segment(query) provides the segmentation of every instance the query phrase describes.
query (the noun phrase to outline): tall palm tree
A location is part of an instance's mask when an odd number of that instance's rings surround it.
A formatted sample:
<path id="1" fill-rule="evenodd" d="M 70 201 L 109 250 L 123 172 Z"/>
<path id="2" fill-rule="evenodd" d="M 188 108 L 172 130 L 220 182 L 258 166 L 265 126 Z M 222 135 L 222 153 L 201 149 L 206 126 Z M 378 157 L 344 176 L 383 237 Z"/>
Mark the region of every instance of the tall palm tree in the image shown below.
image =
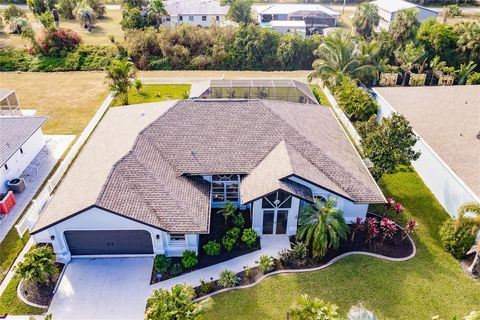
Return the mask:
<path id="1" fill-rule="evenodd" d="M 363 2 L 357 9 L 352 20 L 355 32 L 364 36 L 365 38 L 369 38 L 372 34 L 376 26 L 378 26 L 380 19 L 378 12 L 378 7 L 368 2 Z"/>
<path id="2" fill-rule="evenodd" d="M 156 26 L 157 28 L 160 26 L 161 22 L 161 17 L 167 14 L 163 0 L 151 0 L 148 5 L 148 9 L 154 17 L 156 22 Z"/>
<path id="3" fill-rule="evenodd" d="M 460 207 L 457 214 L 457 227 L 461 225 L 467 224 L 472 227 L 472 232 L 475 233 L 479 232 L 480 226 L 480 203 L 474 202 L 467 202 Z M 474 260 L 467 270 L 472 273 L 476 270 L 480 271 L 480 239 L 477 243 L 476 254 Z M 465 216 L 466 213 L 470 213 L 474 216 Z"/>
<path id="4" fill-rule="evenodd" d="M 375 79 L 378 75 L 377 68 L 362 55 L 359 44 L 354 41 L 350 33 L 343 31 L 339 31 L 325 37 L 324 41 L 314 53 L 319 57 L 314 61 L 313 66 L 315 70 L 309 77 L 319 76 L 328 85 L 333 86 L 339 84 L 343 76 L 346 75 L 355 80 Z"/>
<path id="5" fill-rule="evenodd" d="M 468 64 L 464 64 L 462 63 L 459 70 L 457 70 L 458 78 L 458 84 L 461 85 L 465 85 L 469 77 L 474 71 L 477 65 L 478 64 L 473 63 L 473 61 L 469 61 L 469 63 Z"/>
<path id="6" fill-rule="evenodd" d="M 116 96 L 120 98 L 121 103 L 124 105 L 128 105 L 128 93 L 129 89 L 132 85 L 132 80 L 136 78 L 137 71 L 133 64 L 127 60 L 113 60 L 111 64 L 107 67 L 106 72 L 106 80 L 109 84 L 109 89 L 115 92 Z"/>
<path id="7" fill-rule="evenodd" d="M 418 28 L 417 12 L 416 9 L 406 9 L 398 12 L 395 17 L 393 23 L 391 24 L 390 31 L 397 46 L 401 45 L 408 41 L 413 39 L 415 35 Z"/>
<path id="8" fill-rule="evenodd" d="M 462 54 L 464 58 L 472 61 L 480 63 L 480 23 L 472 22 L 462 22 L 455 25 L 455 30 L 459 36 L 457 43 L 457 50 Z"/>
<path id="9" fill-rule="evenodd" d="M 309 320 L 320 319 L 339 320 L 338 307 L 334 304 L 321 300 L 317 298 L 313 298 L 305 294 L 303 295 L 292 305 L 290 307 L 287 314 L 287 320 Z"/>
<path id="10" fill-rule="evenodd" d="M 235 216 L 236 212 L 237 212 L 237 208 L 232 202 L 228 201 L 226 201 L 222 209 L 217 212 L 220 214 L 222 214 L 225 220 L 225 225 L 227 225 L 228 218 Z"/>
<path id="11" fill-rule="evenodd" d="M 50 247 L 42 246 L 44 247 L 39 247 L 32 250 L 25 255 L 25 259 L 17 265 L 16 270 L 15 268 L 16 275 L 20 276 L 23 280 L 32 281 L 38 283 L 47 283 L 52 281 L 52 276 L 58 274 L 59 270 L 55 263 L 55 255 L 53 251 Z"/>
<path id="12" fill-rule="evenodd" d="M 397 61 L 400 65 L 400 67 L 404 73 L 402 85 L 406 85 L 407 75 L 410 75 L 413 68 L 418 66 L 418 62 L 425 54 L 425 50 L 421 47 L 417 47 L 412 43 L 408 43 L 404 50 L 400 48 L 395 51 L 395 57 Z"/>
<path id="13" fill-rule="evenodd" d="M 340 241 L 346 239 L 348 235 L 349 229 L 343 216 L 343 212 L 335 207 L 336 201 L 334 198 L 330 198 L 324 204 L 317 202 L 309 206 L 302 208 L 299 220 L 299 227 L 297 233 L 298 239 L 306 244 L 311 249 L 313 257 L 320 258 L 324 256 L 329 248 L 337 249 L 340 245 Z"/>

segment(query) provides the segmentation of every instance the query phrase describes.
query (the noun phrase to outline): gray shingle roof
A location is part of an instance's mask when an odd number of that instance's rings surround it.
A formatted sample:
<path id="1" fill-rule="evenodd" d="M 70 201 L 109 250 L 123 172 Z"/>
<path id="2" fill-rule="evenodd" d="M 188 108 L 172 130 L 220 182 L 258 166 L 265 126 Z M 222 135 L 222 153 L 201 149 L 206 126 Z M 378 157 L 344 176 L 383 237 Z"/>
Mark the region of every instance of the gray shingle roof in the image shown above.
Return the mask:
<path id="1" fill-rule="evenodd" d="M 128 153 L 115 164 L 101 190 L 96 193 L 97 199 L 91 203 L 153 226 L 172 232 L 209 232 L 209 185 L 198 176 L 221 174 L 247 174 L 242 183 L 241 192 L 245 202 L 278 189 L 282 189 L 310 201 L 312 196 L 309 190 L 295 182 L 284 179 L 292 173 L 359 203 L 369 203 L 384 202 L 384 198 L 374 181 L 329 108 L 296 103 L 264 100 L 184 100 L 176 103 L 139 133 L 135 142 Z M 45 221 L 35 227 L 37 231 L 46 225 Z M 101 126 L 99 131 L 108 130 Z M 92 137 L 88 143 L 95 143 Z M 119 128 L 109 128 L 113 132 Z"/>
<path id="2" fill-rule="evenodd" d="M 0 117 L 0 166 L 4 165 L 33 134 L 47 121 L 47 117 L 29 116 L 16 116 L 12 117 Z"/>
<path id="3" fill-rule="evenodd" d="M 164 2 L 166 10 L 170 16 L 187 15 L 226 15 L 228 10 L 228 6 L 221 6 L 218 0 L 168 0 Z"/>

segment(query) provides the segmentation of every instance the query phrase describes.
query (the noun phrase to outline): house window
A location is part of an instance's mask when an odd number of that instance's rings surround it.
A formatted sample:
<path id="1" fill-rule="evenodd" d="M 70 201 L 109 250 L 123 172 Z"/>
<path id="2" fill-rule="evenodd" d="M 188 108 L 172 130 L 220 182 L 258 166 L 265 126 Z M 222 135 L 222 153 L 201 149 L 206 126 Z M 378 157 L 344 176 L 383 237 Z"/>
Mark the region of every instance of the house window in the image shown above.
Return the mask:
<path id="1" fill-rule="evenodd" d="M 267 196 L 262 198 L 262 208 L 266 209 L 271 208 L 291 208 L 292 196 L 289 194 L 285 192 L 281 191 L 277 191 L 277 192 L 272 193 Z"/>
<path id="2" fill-rule="evenodd" d="M 194 16 L 189 16 L 189 21 L 194 21 Z"/>
<path id="3" fill-rule="evenodd" d="M 6 164 L 4 164 L 4 167 L 7 172 L 8 170 L 8 165 Z"/>
<path id="4" fill-rule="evenodd" d="M 183 16 L 179 16 L 179 20 L 182 21 L 183 21 Z"/>
<path id="5" fill-rule="evenodd" d="M 24 153 L 22 148 L 19 149 L 21 154 L 23 154 Z"/>
<path id="6" fill-rule="evenodd" d="M 216 21 L 220 21 L 220 17 L 218 16 L 216 16 Z"/>
<path id="7" fill-rule="evenodd" d="M 221 175 L 212 176 L 212 204 L 220 204 L 229 201 L 234 203 L 238 203 L 239 199 L 239 175 L 227 175 L 219 176 Z"/>
<path id="8" fill-rule="evenodd" d="M 174 245 L 177 244 L 177 245 L 182 244 L 182 245 L 186 243 L 186 238 L 185 234 L 171 234 L 169 235 L 170 239 L 170 244 Z"/>
<path id="9" fill-rule="evenodd" d="M 170 16 L 169 18 L 168 16 L 166 19 L 167 22 L 170 22 L 171 20 Z"/>
<path id="10" fill-rule="evenodd" d="M 202 16 L 202 21 L 207 21 L 207 17 L 206 16 Z"/>

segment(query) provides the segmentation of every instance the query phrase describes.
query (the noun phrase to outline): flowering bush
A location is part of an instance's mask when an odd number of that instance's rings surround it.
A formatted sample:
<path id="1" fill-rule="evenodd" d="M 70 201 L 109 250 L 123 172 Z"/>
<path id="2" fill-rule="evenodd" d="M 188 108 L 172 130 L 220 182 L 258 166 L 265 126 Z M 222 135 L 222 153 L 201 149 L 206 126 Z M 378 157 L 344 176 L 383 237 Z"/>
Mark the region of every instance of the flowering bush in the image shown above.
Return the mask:
<path id="1" fill-rule="evenodd" d="M 353 242 L 355 238 L 356 234 L 357 234 L 360 232 L 365 230 L 365 226 L 363 222 L 363 218 L 361 217 L 357 217 L 355 222 L 352 225 L 351 241 Z"/>
<path id="2" fill-rule="evenodd" d="M 57 56 L 69 51 L 71 51 L 77 47 L 81 41 L 80 37 L 75 31 L 68 29 L 63 29 L 59 28 L 51 31 L 43 31 L 39 32 L 35 40 L 37 46 L 37 50 L 44 55 Z"/>
<path id="3" fill-rule="evenodd" d="M 387 200 L 386 206 L 387 210 L 393 207 L 395 203 L 394 199 L 390 197 L 388 197 Z"/>
<path id="4" fill-rule="evenodd" d="M 383 218 L 380 222 L 380 228 L 382 240 L 382 242 L 387 239 L 391 239 L 394 236 L 398 229 L 395 223 L 391 220 L 387 218 Z"/>
<path id="5" fill-rule="evenodd" d="M 404 239 L 405 237 L 406 239 L 407 234 L 412 234 L 418 225 L 416 221 L 417 220 L 409 220 L 404 227 L 405 235 Z"/>
<path id="6" fill-rule="evenodd" d="M 367 233 L 367 235 L 366 242 L 370 243 L 377 238 L 380 232 L 380 230 L 378 227 L 378 220 L 375 218 L 371 217 L 366 219 Z"/>

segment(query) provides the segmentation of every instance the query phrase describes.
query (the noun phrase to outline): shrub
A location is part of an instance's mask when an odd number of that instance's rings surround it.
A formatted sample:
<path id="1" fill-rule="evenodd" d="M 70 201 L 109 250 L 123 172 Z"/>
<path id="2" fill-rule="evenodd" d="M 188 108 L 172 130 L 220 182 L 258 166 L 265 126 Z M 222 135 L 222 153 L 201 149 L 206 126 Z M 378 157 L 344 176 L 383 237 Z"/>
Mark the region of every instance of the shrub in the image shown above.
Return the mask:
<path id="1" fill-rule="evenodd" d="M 227 231 L 226 236 L 235 239 L 237 241 L 239 239 L 240 235 L 241 232 L 239 228 L 235 227 L 234 227 Z"/>
<path id="2" fill-rule="evenodd" d="M 38 34 L 35 41 L 38 46 L 38 50 L 44 55 L 57 56 L 62 55 L 77 48 L 81 40 L 80 36 L 74 31 L 69 29 L 63 29 L 59 28 L 52 31 L 43 31 Z"/>
<path id="3" fill-rule="evenodd" d="M 243 229 L 245 225 L 245 220 L 242 214 L 241 213 L 236 215 L 233 218 L 233 222 L 234 226 L 240 229 Z"/>
<path id="4" fill-rule="evenodd" d="M 122 19 L 120 23 L 121 26 L 124 31 L 131 29 L 142 29 L 148 26 L 150 20 L 147 16 L 143 15 L 141 9 L 137 7 L 129 8 L 127 7 L 122 10 Z"/>
<path id="5" fill-rule="evenodd" d="M 219 254 L 221 249 L 221 246 L 217 241 L 211 240 L 209 242 L 203 246 L 203 248 L 205 252 L 208 256 L 215 256 Z"/>
<path id="6" fill-rule="evenodd" d="M 443 247 L 457 259 L 461 259 L 465 258 L 467 252 L 474 245 L 475 241 L 475 237 L 470 227 L 462 227 L 456 228 L 454 220 L 448 219 L 450 220 L 445 221 L 440 230 L 440 236 L 442 241 Z"/>
<path id="7" fill-rule="evenodd" d="M 228 218 L 233 217 L 236 215 L 237 209 L 235 205 L 232 202 L 228 201 L 224 204 L 224 205 L 222 209 L 218 211 L 218 214 L 222 214 L 225 220 L 225 225 L 227 225 Z"/>
<path id="8" fill-rule="evenodd" d="M 170 274 L 173 276 L 176 276 L 183 272 L 182 267 L 180 263 L 176 263 L 174 264 L 173 265 L 170 270 Z"/>
<path id="9" fill-rule="evenodd" d="M 248 247 L 252 247 L 256 244 L 257 236 L 257 235 L 254 229 L 250 228 L 251 229 L 245 229 L 241 238 L 241 239 Z"/>
<path id="10" fill-rule="evenodd" d="M 55 263 L 55 255 L 52 248 L 45 246 L 41 246 L 33 249 L 26 254 L 24 260 L 18 263 L 15 269 L 16 275 L 27 281 L 33 281 L 39 283 L 47 283 L 54 275 L 58 274 L 59 270 Z"/>
<path id="11" fill-rule="evenodd" d="M 472 85 L 479 85 L 480 83 L 480 72 L 473 72 L 468 79 L 467 84 Z"/>
<path id="12" fill-rule="evenodd" d="M 91 7 L 95 14 L 97 18 L 103 18 L 106 12 L 106 7 L 103 2 L 104 1 L 98 0 L 85 0 L 81 1 L 84 2 L 90 7 Z"/>
<path id="13" fill-rule="evenodd" d="M 238 241 L 234 238 L 230 237 L 226 235 L 222 239 L 222 243 L 224 247 L 227 251 L 231 251 L 234 247 L 237 242 Z"/>
<path id="14" fill-rule="evenodd" d="M 299 266 L 303 265 L 306 261 L 305 259 L 306 259 L 308 252 L 308 248 L 305 243 L 299 242 L 298 242 L 289 250 L 284 250 L 280 252 L 279 257 L 280 260 L 283 265 L 288 265 Z"/>
<path id="15" fill-rule="evenodd" d="M 9 22 L 9 28 L 11 33 L 20 34 L 21 34 L 26 30 L 31 27 L 30 23 L 27 18 L 21 17 L 13 17 Z"/>
<path id="16" fill-rule="evenodd" d="M 1 34 L 4 30 L 5 25 L 3 19 L 4 18 L 0 16 L 0 32 Z"/>
<path id="17" fill-rule="evenodd" d="M 10 19 L 17 17 L 21 17 L 26 18 L 26 15 L 24 11 L 19 8 L 15 5 L 11 4 L 4 10 L 3 15 L 5 21 L 10 21 Z"/>
<path id="18" fill-rule="evenodd" d="M 26 2 L 29 8 L 34 14 L 35 15 L 40 15 L 49 10 L 49 9 L 53 9 L 55 2 L 54 0 L 42 1 L 44 0 L 27 0 Z"/>
<path id="19" fill-rule="evenodd" d="M 211 292 L 213 288 L 213 286 L 211 282 L 210 281 L 200 280 L 200 292 L 203 294 L 207 294 Z"/>
<path id="20" fill-rule="evenodd" d="M 58 11 L 61 16 L 66 19 L 74 19 L 75 17 L 74 11 L 77 4 L 77 0 L 59 0 L 57 5 Z"/>
<path id="21" fill-rule="evenodd" d="M 235 272 L 229 270 L 225 270 L 220 273 L 220 277 L 218 281 L 219 285 L 223 287 L 224 288 L 233 287 L 237 285 L 239 280 Z"/>
<path id="22" fill-rule="evenodd" d="M 52 14 L 48 11 L 45 12 L 38 16 L 38 19 L 42 25 L 46 30 L 49 30 L 53 28 L 54 24 L 54 19 Z"/>
<path id="23" fill-rule="evenodd" d="M 264 274 L 265 274 L 273 270 L 274 268 L 274 259 L 271 257 L 267 255 L 261 255 L 259 259 L 259 262 L 258 267 L 260 271 Z"/>
<path id="24" fill-rule="evenodd" d="M 246 278 L 250 278 L 252 276 L 253 270 L 253 269 L 247 266 L 244 266 L 244 275 Z"/>
<path id="25" fill-rule="evenodd" d="M 447 6 L 448 15 L 452 17 L 462 16 L 462 11 L 458 5 L 456 4 L 452 4 Z"/>
<path id="26" fill-rule="evenodd" d="M 356 121 L 363 121 L 368 120 L 371 116 L 377 112 L 378 106 L 377 102 L 366 92 L 357 86 L 356 82 L 349 78 L 345 77 L 342 81 L 339 87 L 335 90 L 335 96 L 341 109 L 342 109 L 351 120 Z"/>
<path id="27" fill-rule="evenodd" d="M 395 223 L 391 220 L 385 217 L 386 218 L 381 219 L 381 220 L 379 224 L 380 232 L 381 230 L 382 241 L 393 238 L 393 237 L 397 231 L 397 227 Z"/>
<path id="28" fill-rule="evenodd" d="M 317 298 L 312 298 L 307 295 L 302 295 L 291 307 L 290 305 L 287 315 L 287 319 L 292 320 L 320 319 L 336 320 L 340 319 L 338 312 L 338 307 L 334 304 L 321 300 Z"/>
<path id="29" fill-rule="evenodd" d="M 189 269 L 194 267 L 198 263 L 198 259 L 196 254 L 195 251 L 191 250 L 185 250 L 182 255 L 182 264 L 185 269 Z"/>
<path id="30" fill-rule="evenodd" d="M 172 264 L 171 259 L 162 254 L 160 255 L 156 255 L 154 259 L 154 268 L 155 272 L 160 273 L 168 273 L 170 269 Z"/>

